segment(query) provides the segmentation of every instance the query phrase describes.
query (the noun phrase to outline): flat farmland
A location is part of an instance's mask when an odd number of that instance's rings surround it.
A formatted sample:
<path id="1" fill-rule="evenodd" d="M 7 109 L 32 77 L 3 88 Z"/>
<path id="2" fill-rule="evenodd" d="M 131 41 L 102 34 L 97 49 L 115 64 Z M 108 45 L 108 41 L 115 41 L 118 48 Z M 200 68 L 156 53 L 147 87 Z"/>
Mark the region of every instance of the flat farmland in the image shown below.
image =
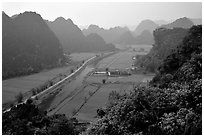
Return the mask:
<path id="1" fill-rule="evenodd" d="M 61 107 L 63 107 L 67 102 L 68 104 L 69 99 L 77 93 L 77 91 L 79 91 L 84 86 L 83 83 L 84 78 L 89 72 L 93 70 L 93 68 L 87 66 L 80 74 L 68 81 L 64 84 L 62 91 L 60 91 L 60 93 L 55 97 L 50 105 L 49 109 L 47 110 L 51 110 L 53 111 L 49 113 L 51 114 L 54 113 L 61 109 Z"/>
<path id="2" fill-rule="evenodd" d="M 90 93 L 92 93 L 96 91 L 98 89 L 96 88 L 98 87 L 89 85 L 79 91 L 77 95 L 67 103 L 60 109 L 59 110 L 57 113 L 62 113 L 67 115 L 65 116 L 71 117 L 75 111 L 77 111 L 81 107 L 85 100 L 86 98 L 87 100 L 90 96 Z"/>
<path id="3" fill-rule="evenodd" d="M 92 121 L 96 120 L 97 110 L 98 108 L 105 107 L 108 102 L 108 99 L 109 95 L 112 91 L 116 91 L 121 94 L 126 93 L 124 92 L 129 92 L 133 89 L 133 85 L 123 84 L 107 84 L 103 86 L 87 101 L 87 102 L 80 110 L 75 117 L 81 121 Z"/>
<path id="4" fill-rule="evenodd" d="M 85 81 L 90 84 L 92 83 L 101 84 L 102 84 L 102 80 L 105 79 L 106 80 L 109 78 L 106 76 L 99 76 L 101 77 L 94 76 L 90 76 L 86 78 L 85 77 Z"/>
<path id="5" fill-rule="evenodd" d="M 71 54 L 70 55 L 70 56 L 73 62 L 74 61 L 81 61 L 86 60 L 96 55 L 98 53 L 73 53 Z"/>
<path id="6" fill-rule="evenodd" d="M 69 74 L 71 69 L 74 66 L 67 66 L 65 67 L 56 68 L 49 70 L 40 72 L 40 73 L 33 74 L 28 76 L 19 77 L 6 80 L 3 80 L 2 85 L 2 103 L 6 103 L 6 102 L 14 100 L 16 95 L 21 92 L 22 93 L 24 93 L 32 89 L 33 88 L 37 87 L 43 84 L 47 81 L 59 76 L 61 74 Z"/>
<path id="7" fill-rule="evenodd" d="M 151 80 L 154 76 L 154 74 L 147 74 L 149 75 L 143 74 L 138 74 L 134 75 L 121 77 L 108 77 L 106 81 L 108 83 L 136 83 L 147 82 Z"/>
<path id="8" fill-rule="evenodd" d="M 92 64 L 89 64 L 81 73 L 70 81 L 65 84 L 62 90 L 53 100 L 48 110 L 52 110 L 48 114 L 51 115 L 57 113 L 66 114 L 66 116 L 71 117 L 74 115 L 78 120 L 88 122 L 96 120 L 97 110 L 98 108 L 105 107 L 108 101 L 109 94 L 113 91 L 123 94 L 128 93 L 133 90 L 135 86 L 140 84 L 145 83 L 149 80 L 155 75 L 151 74 L 134 74 L 129 76 L 125 76 L 111 77 L 104 75 L 99 76 L 95 75 L 90 75 L 93 73 L 94 67 Z M 131 51 L 133 50 L 128 50 L 124 51 L 121 51 L 117 53 L 102 59 L 95 65 L 96 69 L 104 69 L 107 67 L 110 69 L 123 69 L 130 68 L 133 62 L 132 57 L 139 54 L 146 54 L 146 53 Z M 106 80 L 105 84 L 101 83 L 104 78 Z"/>
<path id="9" fill-rule="evenodd" d="M 111 69 L 122 69 L 131 68 L 132 64 L 133 64 L 134 60 L 132 60 L 132 57 L 136 55 L 142 55 L 147 53 L 139 52 L 135 52 L 131 50 L 127 50 L 129 51 L 118 52 L 120 53 L 115 54 L 112 56 L 106 58 L 102 60 L 98 63 L 97 68 L 102 69 L 108 68 Z"/>

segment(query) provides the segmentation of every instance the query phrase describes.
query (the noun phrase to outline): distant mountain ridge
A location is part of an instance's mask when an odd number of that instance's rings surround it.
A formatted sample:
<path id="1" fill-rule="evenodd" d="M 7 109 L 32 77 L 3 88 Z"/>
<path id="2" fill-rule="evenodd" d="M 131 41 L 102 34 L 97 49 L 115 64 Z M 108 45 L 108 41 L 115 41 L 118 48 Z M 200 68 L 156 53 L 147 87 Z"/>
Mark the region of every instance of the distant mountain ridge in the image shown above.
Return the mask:
<path id="1" fill-rule="evenodd" d="M 45 21 L 53 32 L 54 32 L 59 39 L 63 47 L 64 51 L 69 53 L 72 52 L 89 52 L 102 51 L 106 51 L 110 50 L 111 51 L 115 49 L 114 46 L 108 46 L 106 43 L 102 42 L 101 38 L 95 39 L 96 40 L 101 40 L 99 41 L 93 41 L 89 39 L 83 35 L 82 31 L 78 28 L 78 26 L 74 24 L 72 20 L 70 19 L 65 20 L 63 17 L 60 17 L 58 18 L 52 22 L 50 21 Z M 98 37 L 100 37 L 99 35 Z M 101 42 L 103 43 L 100 43 Z M 98 46 L 99 45 L 101 46 Z"/>
<path id="2" fill-rule="evenodd" d="M 130 30 L 126 27 L 116 27 L 108 29 L 100 28 L 99 26 L 95 25 L 88 25 L 90 26 L 87 29 L 83 29 L 82 31 L 85 36 L 86 36 L 92 33 L 95 33 L 102 37 L 107 43 L 115 43 L 117 41 L 121 34 L 125 33 L 126 32 Z"/>
<path id="3" fill-rule="evenodd" d="M 44 21 L 40 15 L 34 12 L 25 12 L 14 17 L 16 18 L 11 18 L 3 12 L 2 15 L 2 63 L 3 79 L 12 77 L 22 75 L 28 74 L 33 72 L 37 72 L 45 68 L 48 68 L 60 65 L 64 59 L 62 47 L 58 39 L 55 35 L 50 29 Z"/>
<path id="4" fill-rule="evenodd" d="M 135 36 L 137 36 L 141 34 L 144 30 L 149 30 L 152 34 L 154 30 L 158 27 L 160 26 L 154 22 L 153 21 L 148 19 L 149 20 L 144 20 L 140 22 L 140 23 L 136 28 L 133 33 L 134 33 Z"/>
<path id="5" fill-rule="evenodd" d="M 103 37 L 106 42 L 108 42 L 116 44 L 127 45 L 146 44 L 150 44 L 150 45 L 154 43 L 153 31 L 157 29 L 158 28 L 166 28 L 171 29 L 175 27 L 178 28 L 189 28 L 193 26 L 194 24 L 191 20 L 191 19 L 184 17 L 185 18 L 180 18 L 170 23 L 166 22 L 168 21 L 160 20 L 156 20 L 161 24 L 165 24 L 163 25 L 159 25 L 153 21 L 148 19 L 146 20 L 141 21 L 134 31 L 130 31 L 130 30 L 126 28 L 118 27 L 108 29 L 100 28 L 99 26 L 95 25 L 90 25 L 87 29 L 83 29 L 84 36 L 92 33 L 96 33 L 102 37 Z M 197 19 L 199 20 L 195 20 L 195 22 L 199 23 L 201 20 Z"/>
<path id="6" fill-rule="evenodd" d="M 193 26 L 194 24 L 189 18 L 185 17 L 181 18 L 180 18 L 171 23 L 164 25 L 160 26 L 161 29 L 162 27 L 170 29 L 175 28 L 189 28 Z"/>

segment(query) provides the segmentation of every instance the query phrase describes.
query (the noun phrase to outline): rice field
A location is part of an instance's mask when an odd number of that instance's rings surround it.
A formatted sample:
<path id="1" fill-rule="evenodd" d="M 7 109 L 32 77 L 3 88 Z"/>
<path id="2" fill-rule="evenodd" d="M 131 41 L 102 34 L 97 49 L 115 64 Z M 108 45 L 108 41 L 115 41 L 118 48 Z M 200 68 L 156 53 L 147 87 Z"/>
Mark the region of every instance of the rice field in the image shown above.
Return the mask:
<path id="1" fill-rule="evenodd" d="M 35 74 L 31 74 L 31 75 L 14 78 L 2 81 L 2 104 L 15 100 L 15 98 L 20 92 L 23 94 L 29 91 L 33 88 L 38 87 L 43 84 L 49 80 L 53 80 L 55 77 L 55 80 L 57 80 L 62 77 L 64 76 L 62 75 L 69 75 L 71 71 L 75 66 L 81 62 L 90 58 L 96 55 L 96 53 L 75 53 L 70 55 L 72 60 L 72 61 L 68 66 L 60 67 L 49 70 L 45 70 L 41 72 Z M 58 79 L 56 79 L 57 77 Z"/>
<path id="2" fill-rule="evenodd" d="M 103 86 L 87 101 L 87 102 L 80 110 L 75 117 L 81 121 L 92 121 L 96 120 L 97 110 L 99 108 L 105 107 L 108 102 L 108 98 L 110 93 L 113 91 L 115 91 L 121 94 L 123 94 L 132 90 L 133 89 L 133 85 L 123 84 L 107 84 Z"/>
<path id="3" fill-rule="evenodd" d="M 81 61 L 86 60 L 96 55 L 98 53 L 73 53 L 71 54 L 70 55 L 70 56 L 73 62 L 74 61 Z"/>
<path id="4" fill-rule="evenodd" d="M 22 93 L 24 93 L 32 89 L 33 88 L 37 87 L 43 84 L 49 80 L 53 79 L 53 78 L 61 76 L 59 75 L 62 74 L 70 74 L 70 70 L 71 70 L 73 66 L 68 66 L 64 67 L 56 68 L 50 70 L 46 70 L 42 72 L 26 76 L 9 79 L 2 82 L 2 102 L 3 104 L 7 102 L 12 101 L 14 100 L 16 95 L 17 95 L 21 92 Z"/>
<path id="5" fill-rule="evenodd" d="M 135 52 L 131 50 L 125 50 L 127 51 L 122 51 L 102 59 L 95 65 L 90 64 L 78 75 L 74 78 L 64 84 L 62 89 L 53 99 L 49 106 L 48 113 L 50 115 L 58 113 L 66 114 L 66 116 L 70 117 L 74 116 L 79 120 L 88 122 L 96 120 L 97 110 L 98 108 L 105 107 L 108 101 L 109 94 L 113 91 L 123 94 L 128 93 L 134 89 L 135 85 L 146 82 L 154 76 L 152 75 L 139 74 L 127 76 L 111 77 L 104 75 L 99 76 L 95 75 L 91 75 L 94 69 L 100 69 L 104 70 L 108 67 L 110 69 L 123 69 L 130 68 L 135 60 L 132 60 L 132 56 L 139 54 L 146 54 L 139 52 Z M 102 81 L 105 80 L 105 83 Z"/>
<path id="6" fill-rule="evenodd" d="M 105 70 L 106 68 L 113 69 L 122 69 L 131 68 L 134 61 L 132 57 L 138 54 L 147 54 L 140 52 L 136 52 L 131 49 L 122 51 L 104 58 L 94 65 L 90 64 L 87 66 L 77 75 L 68 80 L 59 87 L 55 91 L 45 95 L 40 98 L 41 102 L 40 107 L 45 109 L 48 111 L 48 115 L 59 113 L 65 114 L 69 117 L 75 116 L 79 120 L 88 122 L 96 120 L 97 110 L 98 108 L 105 107 L 108 102 L 109 95 L 112 91 L 116 91 L 121 94 L 128 93 L 133 90 L 135 85 L 139 83 L 146 82 L 151 79 L 154 75 L 149 75 L 139 74 L 127 76 L 111 77 L 104 75 L 103 76 L 91 75 L 94 69 L 100 69 Z M 16 78 L 3 81 L 3 97 L 5 102 L 16 96 L 20 91 L 23 93 L 47 81 L 48 80 L 58 76 L 61 74 L 69 74 L 73 66 L 58 68 L 51 70 L 23 77 Z M 96 53 L 76 53 L 71 54 L 72 62 L 80 62 L 89 58 L 95 55 Z M 106 82 L 103 83 L 104 78 Z"/>
<path id="7" fill-rule="evenodd" d="M 134 63 L 134 60 L 132 60 L 132 57 L 136 55 L 142 55 L 147 53 L 139 52 L 135 52 L 130 50 L 128 51 L 120 52 L 112 56 L 106 58 L 99 62 L 97 66 L 98 69 L 103 69 L 107 68 L 112 69 L 124 69 L 131 68 L 133 63 Z"/>

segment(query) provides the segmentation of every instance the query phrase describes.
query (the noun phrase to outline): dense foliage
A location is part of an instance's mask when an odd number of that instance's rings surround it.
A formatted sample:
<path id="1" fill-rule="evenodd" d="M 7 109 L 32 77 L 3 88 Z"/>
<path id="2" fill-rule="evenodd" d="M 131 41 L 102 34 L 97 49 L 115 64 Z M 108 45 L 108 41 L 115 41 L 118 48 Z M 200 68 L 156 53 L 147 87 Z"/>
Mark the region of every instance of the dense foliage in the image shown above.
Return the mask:
<path id="1" fill-rule="evenodd" d="M 172 50 L 177 48 L 177 46 L 181 43 L 183 38 L 186 36 L 188 29 L 178 28 L 169 29 L 163 28 L 159 28 L 155 30 L 153 34 L 155 43 L 154 42 L 153 47 L 150 52 L 146 55 L 137 60 L 136 63 L 137 66 L 144 67 L 147 71 L 154 72 L 156 71 L 158 67 L 162 64 L 163 60 L 169 55 L 171 54 Z"/>
<path id="2" fill-rule="evenodd" d="M 76 120 L 68 119 L 67 119 L 65 115 L 60 114 L 56 114 L 51 116 L 47 116 L 45 112 L 40 111 L 35 105 L 33 105 L 31 100 L 28 100 L 26 104 L 22 104 L 12 108 L 10 112 L 3 113 L 2 118 L 2 134 L 6 134 L 6 135 L 10 134 L 19 135 L 26 135 L 41 134 L 53 135 L 72 134 L 77 134 L 79 133 L 75 125 Z"/>
<path id="3" fill-rule="evenodd" d="M 110 102 L 106 109 L 102 110 L 106 113 L 101 115 L 101 119 L 94 123 L 87 129 L 86 134 L 167 134 L 171 135 L 182 134 L 202 134 L 202 76 L 201 78 L 202 70 L 202 26 L 194 26 L 188 31 L 188 35 L 183 40 L 179 48 L 172 53 L 167 57 L 159 68 L 158 73 L 151 82 L 151 86 L 141 87 L 137 87 L 134 91 L 129 94 L 121 95 L 113 92 L 109 98 Z"/>

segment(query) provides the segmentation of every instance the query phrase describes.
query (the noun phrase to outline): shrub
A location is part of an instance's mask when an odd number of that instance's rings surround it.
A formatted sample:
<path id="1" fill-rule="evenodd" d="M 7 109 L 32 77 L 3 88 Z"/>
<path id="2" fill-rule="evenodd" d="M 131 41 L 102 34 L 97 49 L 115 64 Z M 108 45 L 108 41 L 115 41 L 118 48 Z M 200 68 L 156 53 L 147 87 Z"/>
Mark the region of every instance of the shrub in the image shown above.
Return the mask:
<path id="1" fill-rule="evenodd" d="M 16 94 L 16 99 L 18 103 L 21 103 L 23 100 L 23 95 L 20 91 L 20 94 L 19 92 L 17 96 Z"/>

